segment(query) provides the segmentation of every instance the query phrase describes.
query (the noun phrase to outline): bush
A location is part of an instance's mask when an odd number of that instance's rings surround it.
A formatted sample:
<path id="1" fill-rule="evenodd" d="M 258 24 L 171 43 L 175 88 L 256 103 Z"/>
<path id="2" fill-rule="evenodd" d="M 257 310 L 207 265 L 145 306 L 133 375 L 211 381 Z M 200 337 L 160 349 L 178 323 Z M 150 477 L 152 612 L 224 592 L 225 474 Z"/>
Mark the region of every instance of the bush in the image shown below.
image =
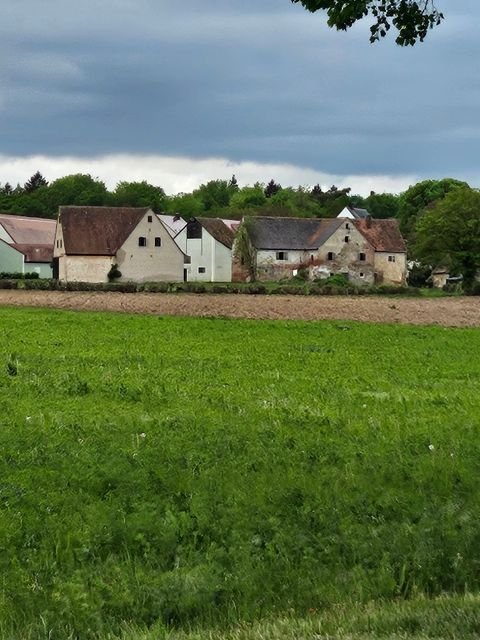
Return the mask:
<path id="1" fill-rule="evenodd" d="M 0 279 L 4 279 L 25 280 L 23 279 L 31 280 L 40 278 L 38 272 L 29 272 L 25 273 L 17 272 L 0 272 Z"/>

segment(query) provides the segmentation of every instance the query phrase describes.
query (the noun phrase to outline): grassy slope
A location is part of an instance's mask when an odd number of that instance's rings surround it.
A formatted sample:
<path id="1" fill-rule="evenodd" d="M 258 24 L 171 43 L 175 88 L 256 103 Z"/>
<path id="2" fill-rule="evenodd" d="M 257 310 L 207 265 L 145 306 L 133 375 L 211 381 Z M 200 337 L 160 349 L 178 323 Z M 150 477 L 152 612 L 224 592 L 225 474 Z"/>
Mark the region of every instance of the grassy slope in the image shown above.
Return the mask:
<path id="1" fill-rule="evenodd" d="M 52 630 L 52 637 L 106 637 L 126 621 L 145 626 L 159 621 L 177 625 L 229 623 L 291 609 L 301 615 L 337 602 L 479 589 L 479 405 L 480 331 L 332 323 L 287 323 L 122 316 L 51 311 L 2 309 L 0 359 L 0 534 L 2 585 L 0 596 L 1 637 L 37 637 Z"/>

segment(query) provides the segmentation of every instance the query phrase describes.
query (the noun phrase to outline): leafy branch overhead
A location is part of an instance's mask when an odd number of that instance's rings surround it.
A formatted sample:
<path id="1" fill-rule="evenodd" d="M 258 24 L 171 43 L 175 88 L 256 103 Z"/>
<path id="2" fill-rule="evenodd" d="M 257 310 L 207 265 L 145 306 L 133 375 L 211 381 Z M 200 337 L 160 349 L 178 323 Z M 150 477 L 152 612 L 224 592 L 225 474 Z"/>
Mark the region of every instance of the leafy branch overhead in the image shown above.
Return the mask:
<path id="1" fill-rule="evenodd" d="M 373 17 L 373 22 L 370 28 L 370 42 L 375 42 L 386 35 L 392 26 L 396 28 L 398 32 L 396 43 L 402 46 L 413 45 L 417 42 L 424 40 L 429 30 L 440 24 L 444 16 L 435 6 L 434 0 L 290 0 L 294 3 L 299 3 L 312 13 L 321 10 L 326 11 L 328 18 L 328 25 L 339 30 L 346 30 L 354 25 L 358 21 L 368 16 Z"/>

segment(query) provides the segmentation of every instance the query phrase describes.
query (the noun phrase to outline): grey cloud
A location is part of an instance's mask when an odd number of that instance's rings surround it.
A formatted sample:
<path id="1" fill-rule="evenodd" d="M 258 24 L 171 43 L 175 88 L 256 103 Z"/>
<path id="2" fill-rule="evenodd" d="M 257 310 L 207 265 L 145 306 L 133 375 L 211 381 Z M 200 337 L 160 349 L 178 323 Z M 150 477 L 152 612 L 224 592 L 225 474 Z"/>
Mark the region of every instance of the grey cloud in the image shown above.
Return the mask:
<path id="1" fill-rule="evenodd" d="M 321 15 L 311 15 L 286 0 L 189 0 L 183 4 L 157 0 L 111 0 L 100 3 L 85 0 L 78 9 L 71 0 L 52 0 L 39 11 L 31 0 L 22 0 L 7 7 L 0 26 L 0 152 L 6 154 L 54 154 L 158 153 L 200 157 L 219 155 L 237 161 L 286 162 L 338 174 L 364 173 L 437 175 L 474 171 L 478 150 L 480 94 L 474 62 L 480 51 L 474 26 L 480 15 L 480 6 L 468 0 L 458 9 L 454 0 L 442 0 L 448 21 L 423 44 L 410 50 L 398 49 L 391 40 L 369 46 L 367 25 L 359 25 L 346 34 L 328 30 Z"/>

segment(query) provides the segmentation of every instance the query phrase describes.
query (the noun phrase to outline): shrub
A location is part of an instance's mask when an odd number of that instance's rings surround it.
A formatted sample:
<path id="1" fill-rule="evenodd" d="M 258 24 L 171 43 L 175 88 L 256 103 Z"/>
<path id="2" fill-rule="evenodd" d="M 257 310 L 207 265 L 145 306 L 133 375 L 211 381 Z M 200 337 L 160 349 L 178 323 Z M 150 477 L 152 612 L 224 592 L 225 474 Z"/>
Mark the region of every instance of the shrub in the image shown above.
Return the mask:
<path id="1" fill-rule="evenodd" d="M 122 273 L 120 272 L 118 268 L 118 264 L 112 264 L 111 268 L 107 275 L 109 282 L 113 282 L 118 279 L 122 277 Z"/>

